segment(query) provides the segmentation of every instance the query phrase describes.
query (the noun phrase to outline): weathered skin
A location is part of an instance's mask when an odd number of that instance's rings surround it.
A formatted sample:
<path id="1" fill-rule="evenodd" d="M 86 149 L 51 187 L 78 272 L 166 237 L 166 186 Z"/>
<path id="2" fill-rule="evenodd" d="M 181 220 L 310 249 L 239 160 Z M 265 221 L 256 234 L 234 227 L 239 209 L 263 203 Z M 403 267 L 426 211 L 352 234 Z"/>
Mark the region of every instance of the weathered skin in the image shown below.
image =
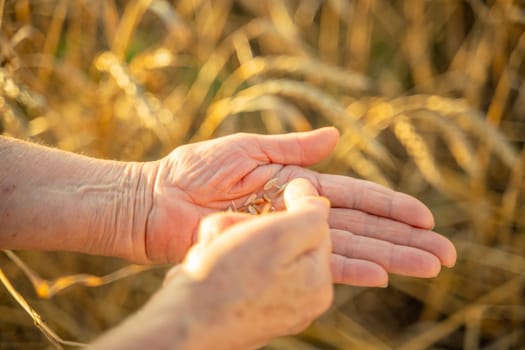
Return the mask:
<path id="1" fill-rule="evenodd" d="M 333 128 L 325 128 L 310 132 L 268 136 L 248 134 L 238 134 L 199 143 L 182 146 L 158 162 L 146 164 L 145 173 L 155 172 L 154 195 L 144 239 L 139 235 L 138 243 L 146 242 L 145 260 L 177 262 L 182 259 L 193 242 L 200 220 L 209 214 L 228 208 L 232 202 L 239 206 L 254 193 L 259 193 L 270 179 L 277 178 L 279 184 L 284 184 L 295 178 L 304 178 L 309 180 L 320 194 L 331 201 L 329 221 L 332 231 L 333 253 L 331 260 L 334 282 L 365 286 L 385 286 L 388 281 L 387 272 L 419 277 L 434 277 L 439 273 L 441 265 L 452 266 L 456 259 L 456 253 L 451 241 L 431 230 L 435 222 L 428 208 L 415 198 L 383 187 L 373 183 L 344 176 L 318 173 L 303 167 L 317 162 L 328 156 L 338 141 L 338 132 Z M 280 210 L 283 206 L 278 197 L 274 205 Z"/>
<path id="2" fill-rule="evenodd" d="M 431 230 L 435 222 L 429 210 L 417 199 L 372 183 L 343 176 L 322 174 L 303 168 L 327 157 L 337 142 L 339 133 L 332 127 L 311 132 L 268 136 L 249 134 L 240 134 L 180 147 L 161 160 L 147 163 L 118 162 L 89 158 L 0 136 L 0 249 L 19 249 L 67 250 L 122 257 L 137 262 L 184 262 L 168 276 L 166 284 L 146 307 L 95 345 L 108 348 L 154 348 L 233 349 L 257 346 L 275 336 L 298 332 L 329 306 L 332 295 L 332 282 L 366 286 L 386 286 L 389 272 L 419 277 L 434 277 L 442 265 L 453 266 L 457 254 L 450 241 Z M 280 212 L 255 218 L 237 213 L 222 213 L 232 202 L 243 203 L 274 177 L 281 184 L 290 182 L 284 193 L 284 203 L 275 197 L 275 206 Z M 197 240 L 201 221 L 200 242 L 192 248 Z M 330 207 L 319 195 L 329 199 Z"/>
<path id="3" fill-rule="evenodd" d="M 263 345 L 274 337 L 297 333 L 328 308 L 332 301 L 333 291 L 330 268 L 330 243 L 328 221 L 329 201 L 315 195 L 316 191 L 306 180 L 298 179 L 290 183 L 286 201 L 287 211 L 255 217 L 246 214 L 232 213 L 215 214 L 205 219 L 201 225 L 199 241 L 190 251 L 185 261 L 169 273 L 163 287 L 144 309 L 132 319 L 93 345 L 95 349 L 142 349 L 155 344 L 154 349 L 248 349 Z"/>
<path id="4" fill-rule="evenodd" d="M 257 192 L 273 177 L 282 185 L 297 177 L 308 179 L 320 194 L 331 201 L 329 220 L 333 245 L 331 260 L 333 282 L 365 286 L 385 286 L 388 282 L 388 272 L 418 277 L 432 277 L 437 275 L 442 265 L 451 266 L 455 263 L 456 253 L 452 243 L 444 237 L 432 231 L 434 220 L 428 208 L 415 198 L 385 188 L 373 183 L 344 176 L 317 173 L 304 167 L 317 162 L 328 156 L 338 141 L 338 131 L 333 128 L 323 128 L 312 132 L 275 135 L 238 134 L 180 147 L 161 160 L 147 163 L 119 162 L 95 159 L 6 138 L 0 136 L 0 155 L 3 169 L 0 173 L 0 248 L 16 249 L 70 250 L 94 254 L 118 256 L 136 262 L 181 262 L 194 242 L 200 220 L 210 214 L 225 210 L 233 201 L 238 205 Z M 277 199 L 275 206 L 282 210 L 283 204 Z"/>

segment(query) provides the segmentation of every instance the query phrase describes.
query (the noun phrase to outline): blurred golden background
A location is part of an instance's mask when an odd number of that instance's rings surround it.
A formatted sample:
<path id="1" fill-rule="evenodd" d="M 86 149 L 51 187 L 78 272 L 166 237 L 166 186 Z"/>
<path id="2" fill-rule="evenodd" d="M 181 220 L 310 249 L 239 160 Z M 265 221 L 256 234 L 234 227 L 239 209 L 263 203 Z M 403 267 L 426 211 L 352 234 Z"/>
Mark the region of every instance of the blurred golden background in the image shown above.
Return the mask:
<path id="1" fill-rule="evenodd" d="M 237 132 L 281 133 L 334 125 L 342 132 L 341 141 L 332 157 L 315 168 L 320 171 L 366 178 L 414 195 L 428 204 L 436 216 L 436 230 L 451 238 L 457 245 L 460 260 L 454 269 L 444 269 L 438 279 L 423 280 L 393 276 L 387 290 L 338 286 L 333 308 L 301 335 L 277 339 L 267 349 L 525 349 L 525 214 L 524 187 L 525 95 L 524 77 L 525 33 L 525 3 L 517 0 L 405 0 L 292 0 L 288 1 L 212 0 L 173 1 L 161 0 L 1 0 L 0 133 L 97 157 L 125 160 L 149 160 L 159 158 L 181 144 Z M 58 338 L 87 343 L 138 308 L 159 286 L 165 268 L 156 268 L 146 271 L 119 260 L 68 253 L 8 252 L 0 256 L 0 267 L 12 289 L 0 288 L 0 349 L 38 349 L 54 347 L 39 329 L 47 327 L 50 340 L 60 347 Z M 25 310 L 12 298 L 16 289 L 34 310 Z"/>

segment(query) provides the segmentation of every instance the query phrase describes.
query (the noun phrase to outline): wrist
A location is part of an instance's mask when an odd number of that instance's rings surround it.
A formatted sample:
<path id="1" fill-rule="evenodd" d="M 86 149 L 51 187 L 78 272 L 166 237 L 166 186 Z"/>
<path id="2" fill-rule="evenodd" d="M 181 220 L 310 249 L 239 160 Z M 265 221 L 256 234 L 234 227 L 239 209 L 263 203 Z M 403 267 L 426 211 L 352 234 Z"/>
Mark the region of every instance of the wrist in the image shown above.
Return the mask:
<path id="1" fill-rule="evenodd" d="M 213 344 L 211 333 L 216 334 L 215 329 L 221 325 L 220 314 L 215 311 L 217 303 L 209 304 L 200 297 L 209 295 L 209 290 L 202 283 L 193 280 L 180 269 L 139 311 L 113 330 L 104 335 L 93 344 L 93 348 L 100 349 L 142 349 L 146 348 L 165 349 L 191 350 L 210 349 L 231 349 Z"/>
<path id="2" fill-rule="evenodd" d="M 116 256 L 140 263 L 150 263 L 146 245 L 147 230 L 149 218 L 153 207 L 154 195 L 154 190 L 158 166 L 156 162 L 141 163 L 137 162 L 119 163 L 118 186 L 111 206 L 105 210 L 105 221 L 115 220 L 114 225 L 108 224 L 103 225 L 102 234 L 110 246 L 105 248 L 103 254 Z"/>
<path id="3" fill-rule="evenodd" d="M 198 211 L 191 198 L 184 189 L 184 184 L 179 180 L 184 173 L 176 163 L 175 157 L 171 155 L 153 163 L 145 163 L 143 173 L 149 177 L 149 189 L 153 203 L 149 211 L 146 221 L 145 235 L 141 241 L 145 250 L 145 254 L 149 262 L 164 263 L 180 263 L 185 257 L 187 252 L 194 243 L 194 235 L 199 223 L 202 213 Z"/>

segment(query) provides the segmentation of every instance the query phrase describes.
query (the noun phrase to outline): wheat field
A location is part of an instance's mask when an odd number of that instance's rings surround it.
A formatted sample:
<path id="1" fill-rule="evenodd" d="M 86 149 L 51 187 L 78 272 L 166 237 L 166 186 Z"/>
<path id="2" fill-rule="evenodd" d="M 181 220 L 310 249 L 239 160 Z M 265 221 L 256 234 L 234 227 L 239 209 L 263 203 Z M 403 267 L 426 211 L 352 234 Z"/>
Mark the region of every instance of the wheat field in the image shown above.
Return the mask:
<path id="1" fill-rule="evenodd" d="M 418 197 L 432 209 L 437 223 L 436 230 L 455 241 L 459 258 L 456 267 L 443 270 L 438 278 L 426 280 L 393 276 L 387 290 L 337 286 L 334 307 L 300 335 L 275 340 L 266 349 L 525 349 L 525 84 L 525 3 L 517 0 L 436 0 L 432 1 L 342 0 L 214 0 L 171 1 L 165 0 L 0 0 L 0 133 L 96 157 L 134 161 L 158 159 L 179 145 L 237 132 L 281 133 L 334 125 L 342 132 L 341 140 L 331 158 L 316 166 L 316 170 L 365 178 Z M 2 252 L 0 258 L 0 349 L 72 348 L 89 342 L 136 310 L 159 287 L 166 267 L 140 267 L 121 260 L 58 252 Z"/>

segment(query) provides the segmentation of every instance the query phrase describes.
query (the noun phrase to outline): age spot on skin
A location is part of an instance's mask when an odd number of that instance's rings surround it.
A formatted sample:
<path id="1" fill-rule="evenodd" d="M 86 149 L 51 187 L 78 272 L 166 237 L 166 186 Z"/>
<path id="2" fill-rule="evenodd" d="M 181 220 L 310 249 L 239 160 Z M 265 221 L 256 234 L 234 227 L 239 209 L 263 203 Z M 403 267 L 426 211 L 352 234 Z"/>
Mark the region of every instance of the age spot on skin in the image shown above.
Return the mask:
<path id="1" fill-rule="evenodd" d="M 2 194 L 4 195 L 8 195 L 12 193 L 13 193 L 16 188 L 16 185 L 12 184 L 14 185 L 9 185 L 2 188 Z"/>

